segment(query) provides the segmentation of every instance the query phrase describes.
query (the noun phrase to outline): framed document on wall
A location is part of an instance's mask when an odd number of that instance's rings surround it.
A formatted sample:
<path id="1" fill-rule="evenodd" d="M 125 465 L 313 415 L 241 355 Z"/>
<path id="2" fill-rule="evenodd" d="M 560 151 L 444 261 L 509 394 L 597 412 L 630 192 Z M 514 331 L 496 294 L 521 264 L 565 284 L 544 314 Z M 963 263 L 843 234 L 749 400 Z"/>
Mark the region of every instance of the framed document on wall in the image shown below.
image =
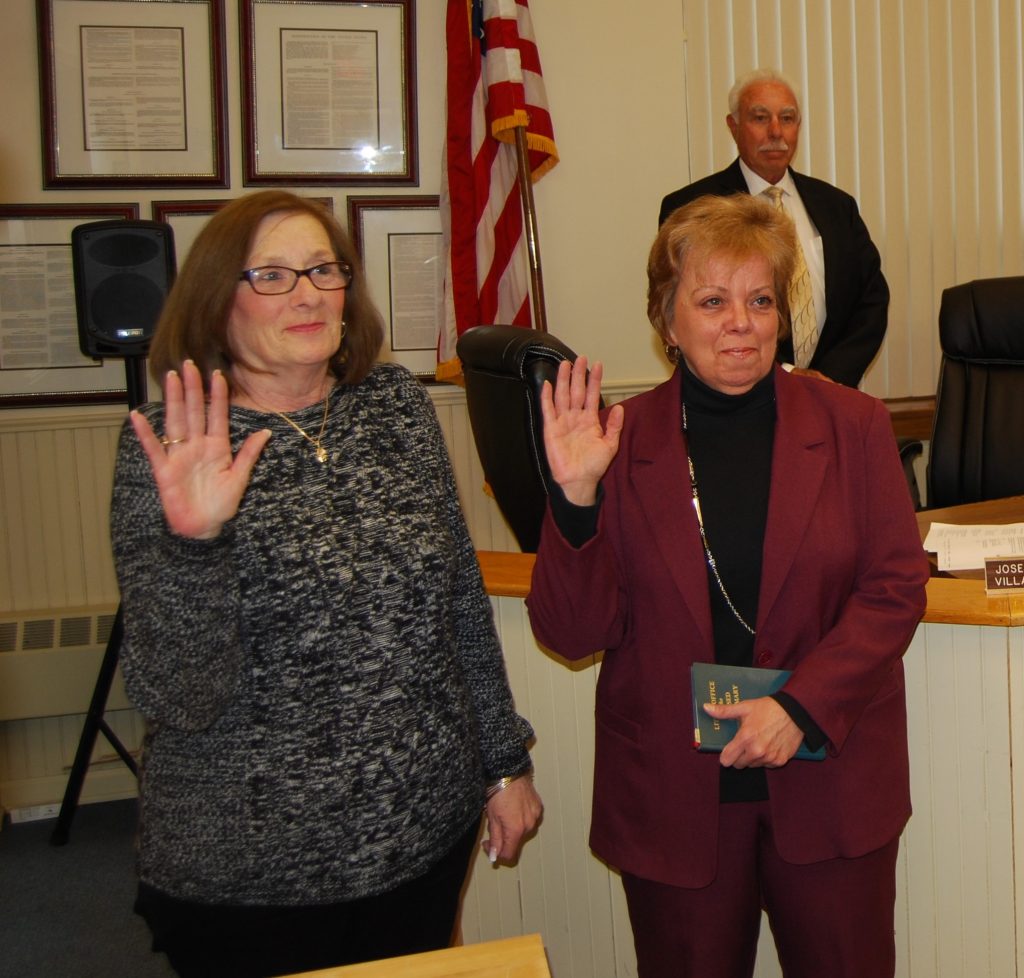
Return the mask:
<path id="1" fill-rule="evenodd" d="M 224 66 L 224 0 L 37 0 L 44 179 L 46 189 L 73 187 L 227 187 L 227 143 L 225 127 L 226 82 Z"/>
<path id="2" fill-rule="evenodd" d="M 438 196 L 394 196 L 371 197 L 350 196 L 348 200 L 349 230 L 363 263 L 372 298 L 383 314 L 386 326 L 384 358 L 401 363 L 422 379 L 431 381 L 435 376 L 440 330 L 444 321 L 442 232 Z"/>
<path id="3" fill-rule="evenodd" d="M 73 227 L 90 222 L 138 218 L 138 204 L 98 204 L 62 205 L 28 204 L 24 205 L 0 205 L 0 407 L 51 406 L 61 404 L 123 402 L 127 400 L 124 362 L 119 359 L 94 360 L 80 353 L 72 258 L 71 234 Z"/>
<path id="4" fill-rule="evenodd" d="M 242 76 L 244 179 L 246 185 L 286 184 L 411 185 L 417 184 L 414 0 L 311 0 L 299 4 L 286 0 L 240 0 L 240 27 L 243 57 Z"/>

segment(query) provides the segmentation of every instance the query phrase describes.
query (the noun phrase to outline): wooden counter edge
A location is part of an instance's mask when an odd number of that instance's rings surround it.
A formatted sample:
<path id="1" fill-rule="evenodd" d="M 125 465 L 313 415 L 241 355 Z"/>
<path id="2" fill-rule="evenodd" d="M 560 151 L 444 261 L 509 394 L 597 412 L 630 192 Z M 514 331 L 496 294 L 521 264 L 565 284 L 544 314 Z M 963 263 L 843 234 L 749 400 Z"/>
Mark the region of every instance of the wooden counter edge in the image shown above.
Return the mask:
<path id="1" fill-rule="evenodd" d="M 941 578 L 933 578 L 927 584 L 927 606 L 923 621 L 929 623 L 1007 626 L 1024 626 L 1024 598 L 987 598 L 982 581 Z M 529 592 L 535 554 L 512 552 L 478 551 L 478 557 L 487 593 L 493 596 L 525 598 Z"/>
<path id="2" fill-rule="evenodd" d="M 487 593 L 492 596 L 525 598 L 529 593 L 533 568 L 537 556 L 532 553 L 485 551 L 476 551 Z"/>
<path id="3" fill-rule="evenodd" d="M 303 973 L 290 978 L 457 978 L 551 978 L 542 939 L 538 933 L 467 945 L 435 951 Z"/>
<path id="4" fill-rule="evenodd" d="M 985 592 L 984 581 L 972 579 L 932 578 L 927 585 L 927 606 L 922 621 L 929 623 L 1004 626 L 1015 626 L 1024 625 L 1021 603 L 1017 601 L 1017 608 L 1008 597 L 988 598 Z"/>

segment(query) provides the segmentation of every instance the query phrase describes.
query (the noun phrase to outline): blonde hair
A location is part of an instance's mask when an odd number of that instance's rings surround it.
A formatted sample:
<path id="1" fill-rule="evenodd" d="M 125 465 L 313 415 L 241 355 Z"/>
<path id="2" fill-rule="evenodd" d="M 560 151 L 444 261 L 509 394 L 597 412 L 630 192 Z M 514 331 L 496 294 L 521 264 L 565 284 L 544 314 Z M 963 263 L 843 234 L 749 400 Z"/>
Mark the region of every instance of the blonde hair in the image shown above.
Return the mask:
<path id="1" fill-rule="evenodd" d="M 691 261 L 705 261 L 713 256 L 741 263 L 755 257 L 765 257 L 771 270 L 780 322 L 779 340 L 789 336 L 790 318 L 787 292 L 795 264 L 797 241 L 795 228 L 791 219 L 767 201 L 742 192 L 726 197 L 703 196 L 674 211 L 662 225 L 650 251 L 647 267 L 648 280 L 647 311 L 649 320 L 667 347 L 673 343 L 670 333 L 674 315 L 675 296 L 686 264 Z"/>

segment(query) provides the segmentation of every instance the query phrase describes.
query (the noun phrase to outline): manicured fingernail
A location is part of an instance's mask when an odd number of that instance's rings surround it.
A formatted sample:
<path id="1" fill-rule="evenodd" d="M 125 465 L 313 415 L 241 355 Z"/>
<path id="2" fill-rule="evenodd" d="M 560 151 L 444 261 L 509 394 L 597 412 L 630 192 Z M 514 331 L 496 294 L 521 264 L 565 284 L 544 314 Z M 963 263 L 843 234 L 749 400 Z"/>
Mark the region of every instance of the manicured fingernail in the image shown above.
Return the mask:
<path id="1" fill-rule="evenodd" d="M 488 856 L 490 863 L 493 864 L 496 862 L 498 856 L 498 852 L 496 848 L 492 847 L 489 851 Z"/>

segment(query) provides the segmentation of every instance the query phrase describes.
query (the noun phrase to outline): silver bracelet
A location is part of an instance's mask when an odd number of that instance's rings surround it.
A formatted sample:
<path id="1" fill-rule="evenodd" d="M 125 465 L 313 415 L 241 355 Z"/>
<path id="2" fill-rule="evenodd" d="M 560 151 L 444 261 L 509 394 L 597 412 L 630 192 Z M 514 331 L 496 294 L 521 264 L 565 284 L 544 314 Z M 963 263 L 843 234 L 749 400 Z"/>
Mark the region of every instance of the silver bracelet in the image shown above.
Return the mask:
<path id="1" fill-rule="evenodd" d="M 489 801 L 496 795 L 514 782 L 525 777 L 532 778 L 532 771 L 528 771 L 517 775 L 503 777 L 489 784 L 486 789 L 486 800 Z"/>

